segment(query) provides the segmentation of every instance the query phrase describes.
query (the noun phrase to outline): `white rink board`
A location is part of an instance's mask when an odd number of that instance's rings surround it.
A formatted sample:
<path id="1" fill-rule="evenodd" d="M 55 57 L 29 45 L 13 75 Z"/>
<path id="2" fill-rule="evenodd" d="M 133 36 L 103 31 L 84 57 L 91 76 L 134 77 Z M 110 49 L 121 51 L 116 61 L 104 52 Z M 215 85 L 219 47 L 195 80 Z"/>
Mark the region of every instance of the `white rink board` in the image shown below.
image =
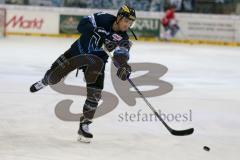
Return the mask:
<path id="1" fill-rule="evenodd" d="M 237 29 L 236 30 L 236 36 L 235 34 L 236 38 L 236 41 L 239 42 L 240 42 L 240 20 L 238 20 L 234 22 Z"/>

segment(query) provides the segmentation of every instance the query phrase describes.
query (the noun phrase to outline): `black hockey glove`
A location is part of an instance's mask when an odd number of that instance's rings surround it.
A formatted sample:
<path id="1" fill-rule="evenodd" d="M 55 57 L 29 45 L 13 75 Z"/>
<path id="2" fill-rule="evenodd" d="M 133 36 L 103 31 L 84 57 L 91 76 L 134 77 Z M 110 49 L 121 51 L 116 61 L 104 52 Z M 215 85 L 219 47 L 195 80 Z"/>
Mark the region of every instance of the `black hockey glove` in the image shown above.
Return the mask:
<path id="1" fill-rule="evenodd" d="M 131 47 L 132 43 L 127 39 L 123 39 L 123 37 L 122 36 L 115 33 L 111 34 L 108 34 L 110 35 L 106 36 L 104 44 L 105 44 L 105 48 L 110 52 L 111 52 L 118 47 L 127 49 L 128 51 Z"/>
<path id="2" fill-rule="evenodd" d="M 118 68 L 117 75 L 120 79 L 124 81 L 128 79 L 131 73 L 131 66 L 127 63 L 129 59 L 129 53 L 128 49 L 129 48 L 119 47 L 114 51 L 113 56 L 113 61 L 114 65 Z"/>
<path id="3" fill-rule="evenodd" d="M 119 67 L 117 73 L 117 75 L 120 79 L 124 81 L 128 79 L 130 77 L 131 71 L 131 66 L 126 63 L 125 63 Z"/>
<path id="4" fill-rule="evenodd" d="M 106 49 L 110 52 L 111 52 L 117 47 L 117 43 L 107 38 L 106 37 L 104 44 Z"/>

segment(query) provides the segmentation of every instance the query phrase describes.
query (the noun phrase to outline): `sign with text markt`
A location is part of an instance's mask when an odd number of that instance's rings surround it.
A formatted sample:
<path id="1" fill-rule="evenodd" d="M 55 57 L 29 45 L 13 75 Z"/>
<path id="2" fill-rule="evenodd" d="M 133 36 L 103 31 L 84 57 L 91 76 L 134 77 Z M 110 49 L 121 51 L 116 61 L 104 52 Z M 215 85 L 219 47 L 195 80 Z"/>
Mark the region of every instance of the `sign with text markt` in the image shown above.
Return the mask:
<path id="1" fill-rule="evenodd" d="M 8 10 L 6 25 L 7 32 L 24 33 L 32 33 L 51 34 L 58 34 L 59 22 L 59 17 L 58 13 L 50 12 L 31 11 L 13 10 Z"/>

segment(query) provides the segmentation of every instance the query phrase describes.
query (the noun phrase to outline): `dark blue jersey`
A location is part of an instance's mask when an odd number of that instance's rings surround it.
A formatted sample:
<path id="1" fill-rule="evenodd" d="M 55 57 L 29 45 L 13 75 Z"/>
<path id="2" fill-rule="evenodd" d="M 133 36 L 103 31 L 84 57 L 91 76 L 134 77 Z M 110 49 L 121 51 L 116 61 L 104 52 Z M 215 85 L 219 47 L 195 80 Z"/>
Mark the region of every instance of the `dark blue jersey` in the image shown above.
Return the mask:
<path id="1" fill-rule="evenodd" d="M 81 55 L 81 53 L 90 54 L 94 54 L 98 56 L 104 60 L 106 62 L 108 58 L 108 56 L 102 49 L 102 44 L 99 44 L 99 39 L 93 34 L 96 27 L 101 27 L 105 29 L 109 34 L 113 34 L 115 33 L 121 36 L 123 40 L 128 40 L 129 38 L 127 33 L 125 32 L 116 32 L 112 30 L 112 28 L 113 24 L 117 17 L 110 14 L 101 12 L 97 12 L 99 13 L 95 13 L 92 15 L 84 17 L 80 22 L 77 28 L 78 32 L 82 34 L 81 35 L 79 39 L 73 44 L 71 48 L 76 49 L 78 50 Z"/>

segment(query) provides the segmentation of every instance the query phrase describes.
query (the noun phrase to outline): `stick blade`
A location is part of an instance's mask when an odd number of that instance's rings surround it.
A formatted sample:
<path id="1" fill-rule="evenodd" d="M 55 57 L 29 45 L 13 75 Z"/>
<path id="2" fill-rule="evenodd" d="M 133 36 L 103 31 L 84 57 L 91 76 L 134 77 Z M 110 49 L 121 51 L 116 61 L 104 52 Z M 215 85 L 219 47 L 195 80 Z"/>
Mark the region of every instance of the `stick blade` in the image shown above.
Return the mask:
<path id="1" fill-rule="evenodd" d="M 190 135 L 194 132 L 194 128 L 189 128 L 191 129 L 181 130 L 173 130 L 173 129 L 170 131 L 172 135 L 179 136 L 185 136 Z"/>

